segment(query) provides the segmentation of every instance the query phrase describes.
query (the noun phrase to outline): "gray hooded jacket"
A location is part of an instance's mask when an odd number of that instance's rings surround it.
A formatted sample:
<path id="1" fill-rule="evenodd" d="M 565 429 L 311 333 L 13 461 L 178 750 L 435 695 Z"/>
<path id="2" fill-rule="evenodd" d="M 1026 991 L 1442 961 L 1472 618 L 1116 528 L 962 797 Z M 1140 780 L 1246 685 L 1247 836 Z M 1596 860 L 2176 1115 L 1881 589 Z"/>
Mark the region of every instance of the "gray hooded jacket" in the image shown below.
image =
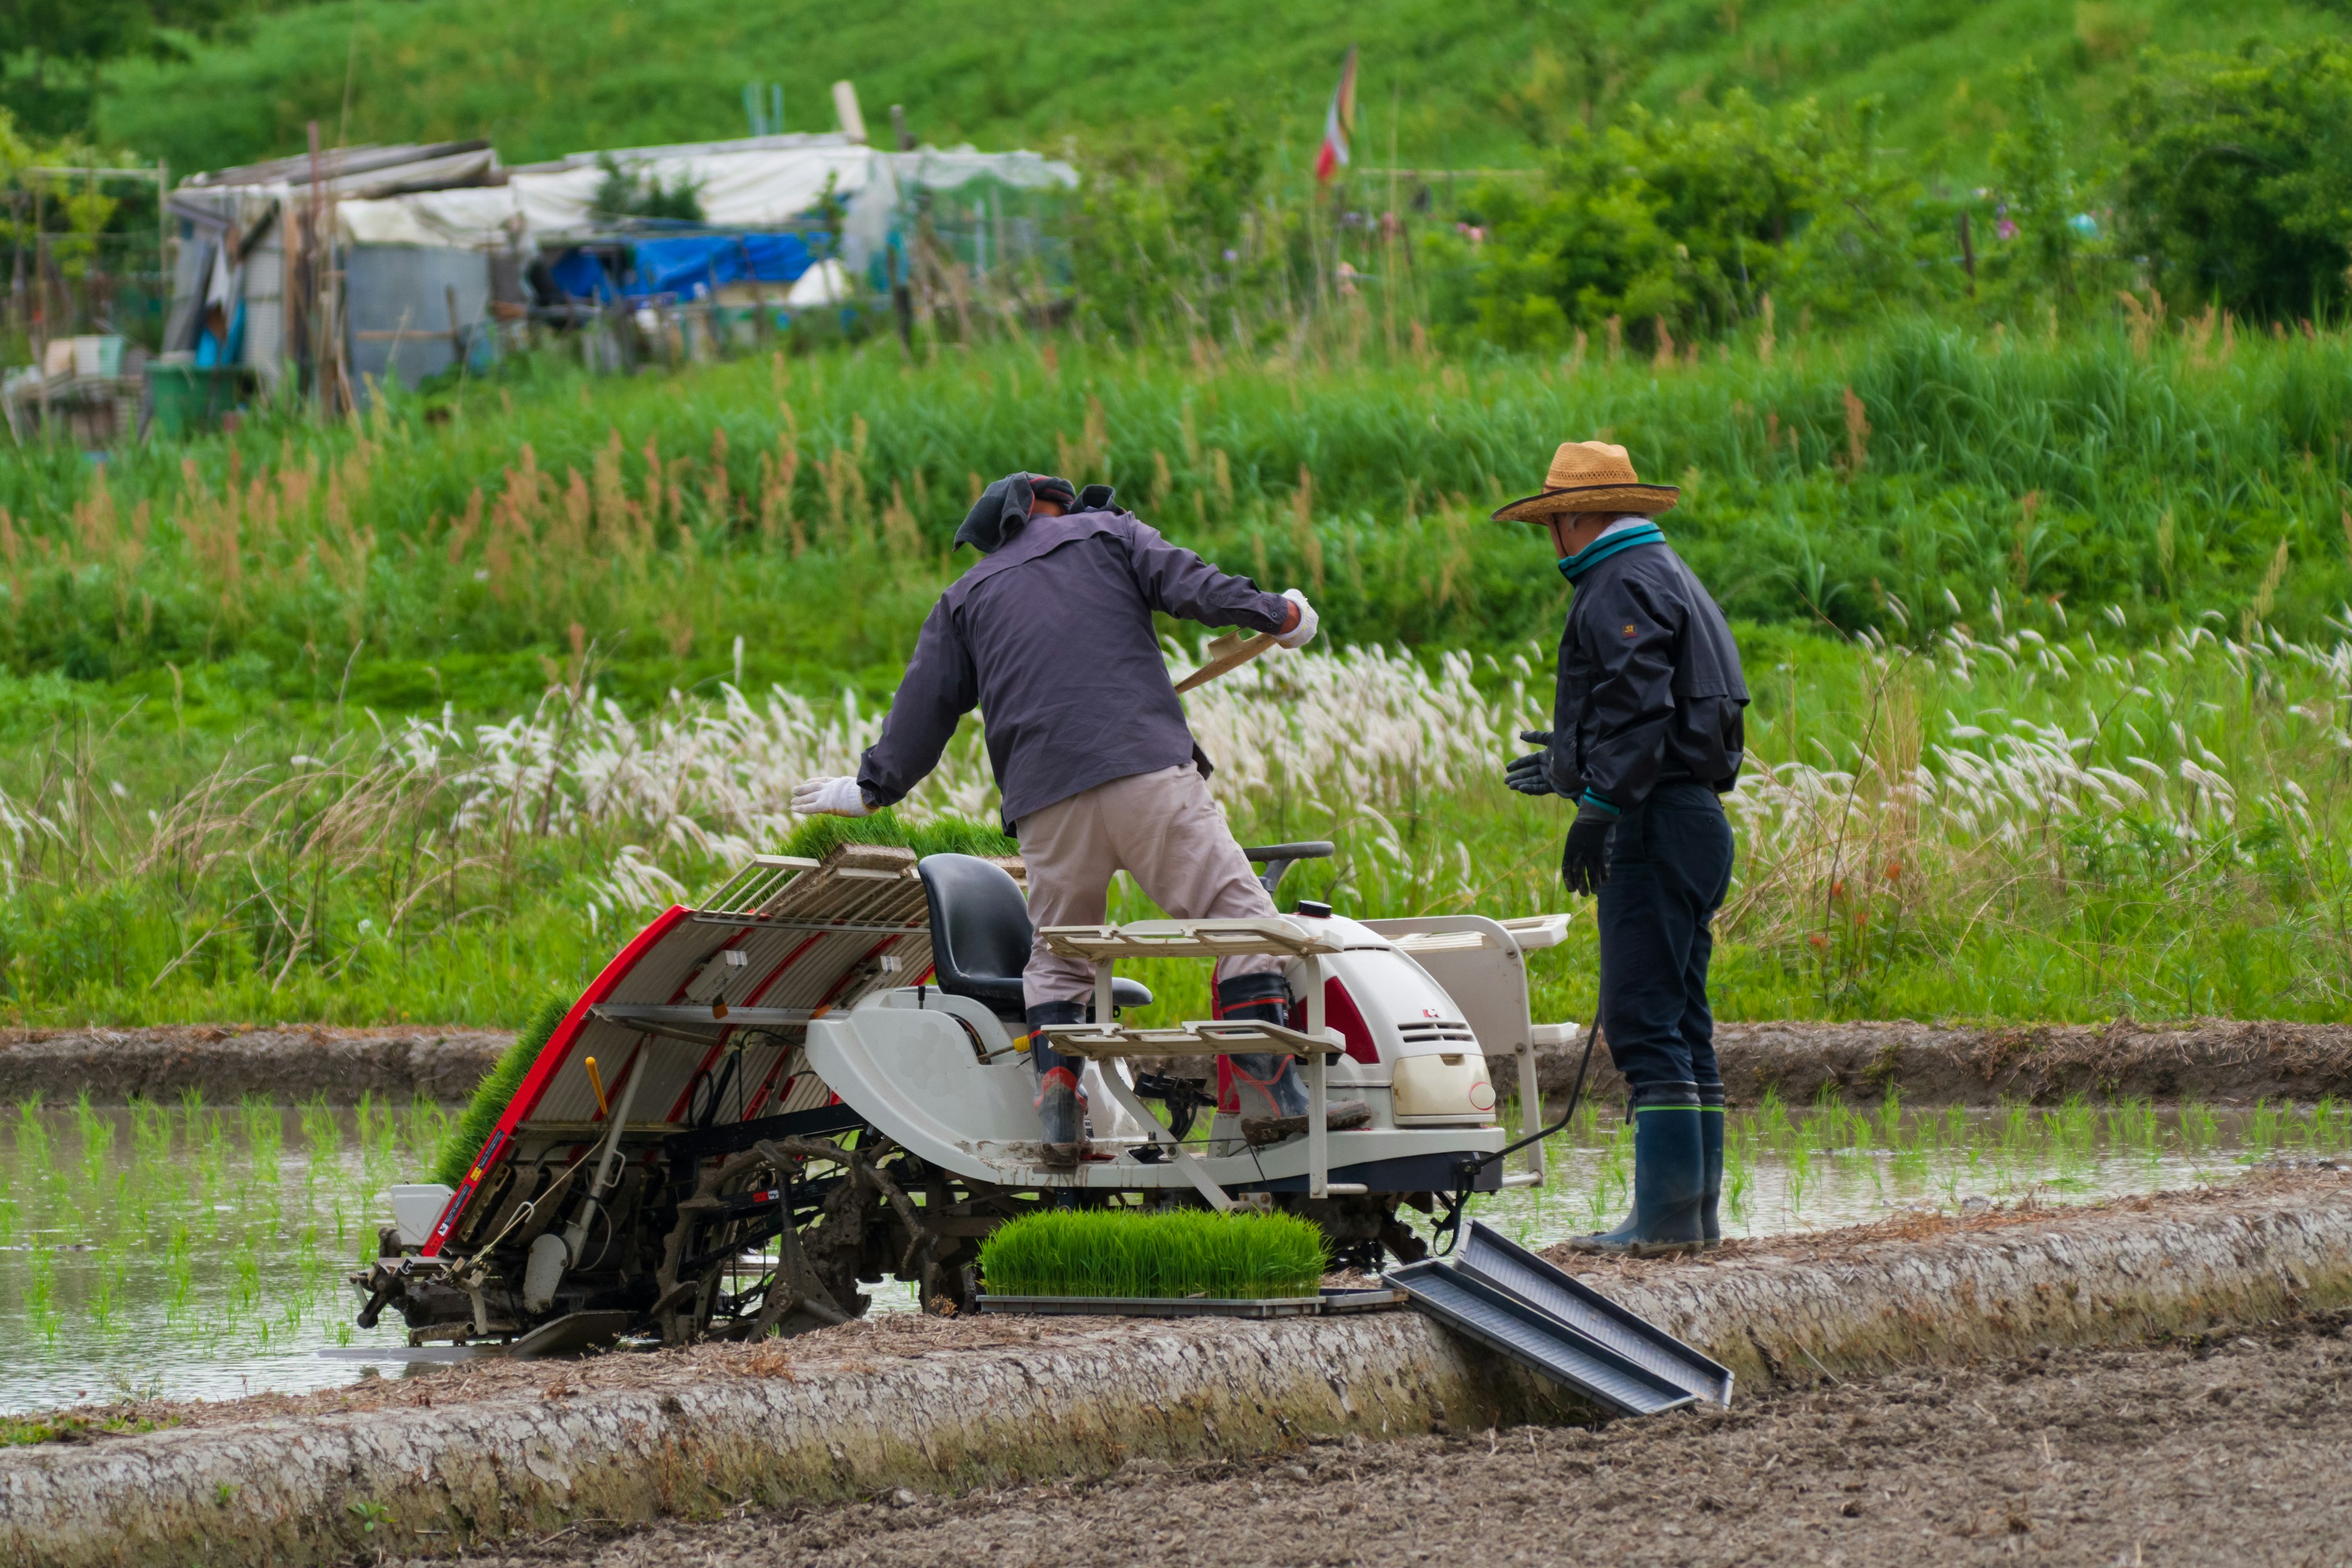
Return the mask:
<path id="1" fill-rule="evenodd" d="M 1278 631 L 1289 613 L 1286 600 L 1218 569 L 1126 511 L 1099 510 L 1031 519 L 947 588 L 928 616 L 878 741 L 864 753 L 857 776 L 861 790 L 877 806 L 897 803 L 936 766 L 962 714 L 979 707 L 1008 833 L 1024 816 L 1097 784 L 1190 762 L 1206 776 L 1212 766 L 1190 733 L 1156 638 L 1153 611 L 1211 625 Z"/>

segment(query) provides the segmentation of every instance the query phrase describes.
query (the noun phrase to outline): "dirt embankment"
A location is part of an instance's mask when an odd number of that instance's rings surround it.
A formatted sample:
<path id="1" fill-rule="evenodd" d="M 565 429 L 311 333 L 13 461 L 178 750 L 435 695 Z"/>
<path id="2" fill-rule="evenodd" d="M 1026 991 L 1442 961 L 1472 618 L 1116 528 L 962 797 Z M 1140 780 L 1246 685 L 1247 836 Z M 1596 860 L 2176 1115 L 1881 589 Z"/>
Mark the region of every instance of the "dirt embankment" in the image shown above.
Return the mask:
<path id="1" fill-rule="evenodd" d="M 761 1346 L 480 1368 L 315 1395 L 136 1414 L 184 1419 L 171 1430 L 0 1453 L 0 1561 L 68 1564 L 246 1557 L 316 1560 L 365 1545 L 436 1552 L 550 1533 L 585 1521 L 710 1516 L 740 1505 L 810 1506 L 883 1494 L 952 1492 L 1113 1471 L 1131 1457 L 1191 1466 L 1334 1440 L 1477 1430 L 1572 1412 L 1549 1389 L 1413 1314 L 1255 1323 L 877 1321 Z M 2232 1329 L 2352 1304 L 2352 1173 L 2271 1174 L 2222 1192 L 2137 1200 L 2099 1208 L 1917 1222 L 1588 1273 L 1614 1296 L 1694 1340 L 1740 1372 L 1744 1399 L 1760 1389 L 1874 1375 L 1887 1368 Z"/>
<path id="2" fill-rule="evenodd" d="M 1731 1103 L 1753 1106 L 1769 1087 L 1792 1105 L 1811 1100 L 1826 1085 L 1846 1098 L 1876 1100 L 1893 1087 L 1915 1103 L 1990 1105 L 2008 1099 L 2049 1102 L 2079 1093 L 2087 1097 L 2250 1102 L 2263 1098 L 2312 1101 L 2323 1096 L 2352 1097 L 2352 1026 L 2211 1020 L 2175 1025 L 2038 1026 L 1966 1030 L 1910 1023 L 1785 1022 L 1717 1025 L 1716 1042 Z M 1547 1096 L 1565 1095 L 1575 1079 L 1581 1043 L 1576 1048 L 1547 1050 L 1538 1058 L 1539 1081 Z M 1607 1064 L 1605 1047 L 1596 1051 L 1588 1089 L 1606 1103 L 1623 1096 L 1623 1082 Z"/>
<path id="3" fill-rule="evenodd" d="M 405 1100 L 419 1093 L 445 1101 L 464 1100 L 513 1038 L 512 1031 L 414 1027 L 350 1028 L 289 1024 L 272 1027 L 178 1026 L 121 1029 L 14 1030 L 0 1032 L 0 1100 L 39 1094 L 49 1103 L 69 1102 L 86 1089 L 99 1104 L 123 1104 L 134 1098 L 173 1102 L 192 1088 L 216 1103 L 256 1094 L 285 1104 L 322 1095 L 332 1104 L 356 1103 L 364 1092 Z"/>
<path id="4" fill-rule="evenodd" d="M 1916 1568 L 1920 1563 L 2341 1564 L 2352 1534 L 2352 1317 L 2328 1314 L 2216 1340 L 2118 1350 L 2081 1350 L 1820 1385 L 1594 1431 L 1577 1426 L 1470 1431 L 1385 1443 L 1308 1441 L 1261 1458 L 1184 1467 L 1137 1457 L 1103 1478 L 941 1497 L 900 1491 L 869 1501 L 620 1531 L 589 1524 L 521 1553 L 473 1558 L 486 1568 L 591 1562 L 607 1568 L 960 1568 L 978 1562 L 1075 1568 L 1108 1563 L 1480 1567 L 1546 1563 L 1741 1568 L 1753 1563 L 1843 1563 L 1851 1568 Z"/>
<path id="5" fill-rule="evenodd" d="M 1717 1046 L 1733 1103 L 1752 1106 L 1769 1087 L 1790 1103 L 1811 1101 L 1826 1084 L 1850 1099 L 1878 1099 L 1892 1086 L 1915 1103 L 1993 1104 L 2009 1098 L 2049 1102 L 2072 1095 L 2251 1102 L 2257 1099 L 2352 1098 L 2352 1026 L 2213 1021 L 2180 1025 L 2043 1026 L 1962 1030 L 1908 1023 L 1778 1023 L 1718 1025 Z M 465 1099 L 512 1037 L 507 1031 L 457 1028 L 170 1026 L 155 1028 L 0 1031 L 0 1097 L 68 1100 L 86 1089 L 99 1103 L 174 1099 L 192 1087 L 215 1101 L 256 1093 L 288 1101 L 322 1094 L 335 1103 L 355 1103 L 363 1091 L 404 1099 L 418 1092 L 449 1102 Z M 1538 1077 L 1547 1097 L 1564 1096 L 1574 1079 L 1581 1047 L 1542 1052 Z M 1623 1096 L 1623 1083 L 1597 1051 L 1587 1090 L 1606 1104 Z M 1156 1064 L 1177 1072 L 1198 1073 L 1198 1059 Z"/>

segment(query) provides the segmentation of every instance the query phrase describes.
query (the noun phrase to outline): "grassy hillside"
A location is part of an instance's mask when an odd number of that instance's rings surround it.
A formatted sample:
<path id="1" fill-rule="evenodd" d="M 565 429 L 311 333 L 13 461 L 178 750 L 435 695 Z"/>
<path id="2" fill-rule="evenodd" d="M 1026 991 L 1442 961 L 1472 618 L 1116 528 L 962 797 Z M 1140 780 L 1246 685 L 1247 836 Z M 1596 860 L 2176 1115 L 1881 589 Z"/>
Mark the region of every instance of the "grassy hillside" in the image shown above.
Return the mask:
<path id="1" fill-rule="evenodd" d="M 104 139 L 194 170 L 298 149 L 310 118 L 350 140 L 488 136 L 516 162 L 591 148 L 741 134 L 740 86 L 749 79 L 781 81 L 792 129 L 831 129 L 830 81 L 854 79 L 876 128 L 900 101 L 927 140 L 1059 148 L 1160 129 L 1183 110 L 1226 100 L 1280 142 L 1289 168 L 1307 165 L 1338 62 L 1349 41 L 1362 47 L 1362 163 L 1385 163 L 1391 140 L 1407 165 L 1459 167 L 1523 163 L 1547 121 L 1633 100 L 1663 110 L 1741 86 L 1765 99 L 1885 97 L 1890 143 L 1918 149 L 1950 142 L 1965 163 L 2004 125 L 2021 66 L 2055 73 L 2069 120 L 2090 128 L 2142 48 L 2228 48 L 2252 36 L 2284 44 L 2341 26 L 2324 5 L 2202 0 L 1649 0 L 1609 7 L 1512 0 L 1375 0 L 1346 8 L 1293 6 L 1276 16 L 1244 0 L 919 1 L 874 11 L 780 0 L 719 6 L 656 0 L 625 8 L 543 0 L 484 6 L 454 0 L 347 0 L 270 15 L 181 64 L 142 62 L 117 68 L 99 121 Z"/>

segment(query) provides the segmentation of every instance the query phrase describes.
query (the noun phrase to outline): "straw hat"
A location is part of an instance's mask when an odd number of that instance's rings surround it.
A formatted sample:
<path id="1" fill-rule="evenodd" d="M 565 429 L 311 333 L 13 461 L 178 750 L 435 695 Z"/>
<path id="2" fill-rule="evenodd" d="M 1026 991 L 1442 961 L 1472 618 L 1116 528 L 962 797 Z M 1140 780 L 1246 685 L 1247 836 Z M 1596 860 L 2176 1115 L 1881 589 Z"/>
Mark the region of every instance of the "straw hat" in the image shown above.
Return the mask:
<path id="1" fill-rule="evenodd" d="M 1538 495 L 1507 504 L 1491 514 L 1494 521 L 1541 521 L 1554 514 L 1591 512 L 1655 514 L 1672 509 L 1678 501 L 1678 488 L 1641 483 L 1623 447 L 1602 441 L 1561 443 L 1547 473 L 1546 488 Z"/>

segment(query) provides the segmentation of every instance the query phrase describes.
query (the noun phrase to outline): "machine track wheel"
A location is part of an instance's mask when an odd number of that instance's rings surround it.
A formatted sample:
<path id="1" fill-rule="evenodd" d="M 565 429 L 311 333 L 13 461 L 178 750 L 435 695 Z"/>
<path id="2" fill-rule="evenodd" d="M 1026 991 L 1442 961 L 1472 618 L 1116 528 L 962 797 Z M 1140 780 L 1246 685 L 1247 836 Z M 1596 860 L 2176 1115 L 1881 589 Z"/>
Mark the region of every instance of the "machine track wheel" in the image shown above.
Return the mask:
<path id="1" fill-rule="evenodd" d="M 862 1315 L 871 1300 L 856 1289 L 866 1258 L 867 1230 L 878 1205 L 887 1205 L 912 1238 L 896 1271 L 922 1279 L 927 1300 L 938 1288 L 934 1239 L 898 1184 L 876 1166 L 887 1150 L 851 1149 L 823 1139 L 789 1137 L 769 1140 L 702 1171 L 693 1195 L 680 1203 L 656 1274 L 657 1299 L 654 1315 L 665 1343 L 677 1346 L 709 1338 L 761 1336 L 779 1328 L 791 1334 Z M 812 1221 L 802 1223 L 798 1203 L 785 1215 L 786 1196 L 828 1178 L 831 1183 Z M 730 1291 L 726 1281 L 741 1274 L 746 1253 L 761 1254 L 757 1278 L 747 1287 Z M 771 1191 L 780 1194 L 772 1203 L 744 1200 Z M 813 1176 L 810 1166 L 831 1167 L 835 1174 Z M 772 1240 L 776 1257 L 764 1257 Z"/>

